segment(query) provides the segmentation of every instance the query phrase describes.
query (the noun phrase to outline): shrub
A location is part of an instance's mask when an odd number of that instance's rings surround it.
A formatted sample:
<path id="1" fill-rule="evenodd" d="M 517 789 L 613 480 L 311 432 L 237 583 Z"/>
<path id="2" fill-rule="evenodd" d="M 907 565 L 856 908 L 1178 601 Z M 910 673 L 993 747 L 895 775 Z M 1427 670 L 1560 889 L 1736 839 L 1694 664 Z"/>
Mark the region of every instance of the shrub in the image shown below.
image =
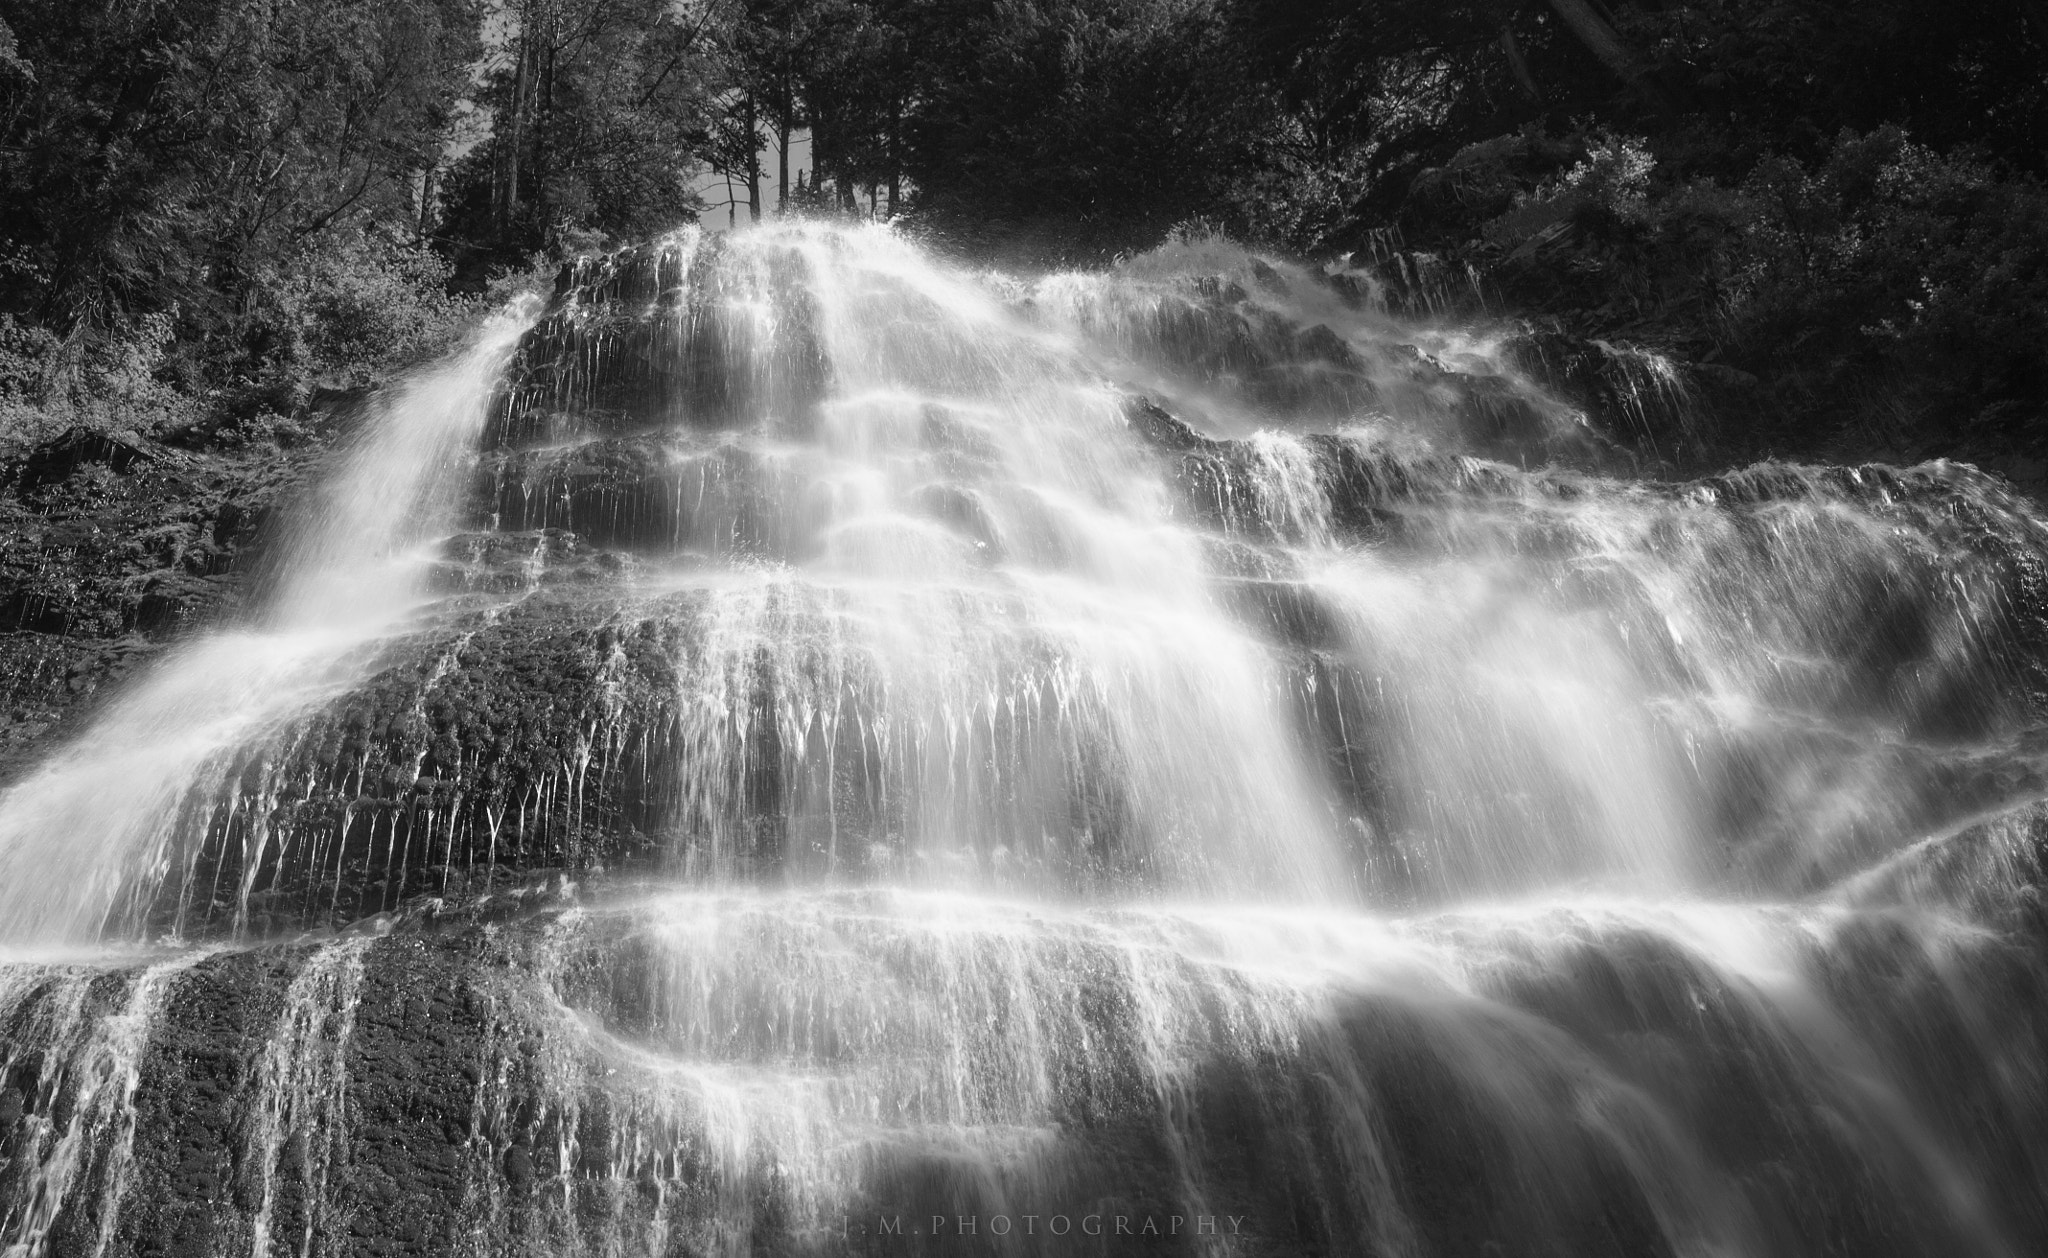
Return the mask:
<path id="1" fill-rule="evenodd" d="M 1449 240 L 1452 260 L 1476 266 L 1506 309 L 1551 314 L 1573 332 L 1661 343 L 1694 360 L 1721 361 L 1764 379 L 1766 406 L 1738 428 L 1750 452 L 1817 452 L 1848 432 L 1872 436 L 1902 457 L 1969 452 L 1976 443 L 2039 453 L 2048 441 L 2048 190 L 2029 177 L 2003 172 L 1966 152 L 1939 154 L 1889 126 L 1863 134 L 1843 132 L 1819 160 L 1767 156 L 1734 183 L 1668 171 L 1646 139 L 1586 127 L 1557 137 L 1530 130 L 1473 145 L 1416 180 L 1403 211 L 1410 238 Z"/>
<path id="2" fill-rule="evenodd" d="M 476 306 L 475 301 L 448 295 L 449 264 L 427 248 L 373 233 L 331 235 L 255 280 L 247 318 L 193 337 L 186 348 L 212 385 L 213 430 L 224 440 L 294 441 L 304 434 L 294 422 L 319 389 L 357 389 L 446 350 Z"/>
<path id="3" fill-rule="evenodd" d="M 364 385 L 407 363 L 444 351 L 456 330 L 473 309 L 473 303 L 447 295 L 450 265 L 428 248 L 357 235 L 313 258 L 300 288 L 290 295 L 296 299 L 301 340 L 309 355 L 308 368 L 316 382 L 338 388 Z"/>
<path id="4" fill-rule="evenodd" d="M 1915 444 L 1939 446 L 1983 436 L 2038 450 L 2048 438 L 2039 408 L 2048 377 L 2048 191 L 2031 179 L 2007 177 L 1966 155 L 1942 155 L 1912 143 L 1894 127 L 1861 136 L 1844 133 L 1825 162 L 1809 171 L 1787 161 L 1766 162 L 1748 179 L 1743 191 L 1760 209 L 1759 225 L 1744 242 L 1744 282 L 1729 310 L 1737 351 L 1777 372 L 1805 377 L 1815 391 L 1838 391 L 1854 377 L 1880 376 L 1887 390 L 1902 390 Z"/>

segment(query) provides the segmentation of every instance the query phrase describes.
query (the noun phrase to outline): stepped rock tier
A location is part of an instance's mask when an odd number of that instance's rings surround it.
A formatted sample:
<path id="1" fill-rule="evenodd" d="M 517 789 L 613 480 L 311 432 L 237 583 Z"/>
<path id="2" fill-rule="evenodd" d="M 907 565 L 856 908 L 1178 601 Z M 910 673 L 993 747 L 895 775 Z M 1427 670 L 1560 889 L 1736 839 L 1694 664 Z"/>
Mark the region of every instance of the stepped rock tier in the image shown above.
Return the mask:
<path id="1" fill-rule="evenodd" d="M 25 763 L 0 793 L 0 1255 L 452 1254 L 2024 1255 L 2048 1250 L 2048 924 L 2039 905 L 2048 814 L 2048 527 L 2033 506 L 1969 467 L 1761 467 L 1675 480 L 1710 415 L 1661 357 L 1528 330 L 1419 322 L 1388 310 L 1372 278 L 1183 241 L 1100 274 L 1020 278 L 950 268 L 886 230 L 803 225 L 662 241 L 567 268 L 552 295 L 495 315 L 462 354 L 365 398 L 332 467 L 271 526 L 269 575 L 240 617 L 185 638 Z M 36 462 L 37 484 L 155 456 L 126 446 Z"/>

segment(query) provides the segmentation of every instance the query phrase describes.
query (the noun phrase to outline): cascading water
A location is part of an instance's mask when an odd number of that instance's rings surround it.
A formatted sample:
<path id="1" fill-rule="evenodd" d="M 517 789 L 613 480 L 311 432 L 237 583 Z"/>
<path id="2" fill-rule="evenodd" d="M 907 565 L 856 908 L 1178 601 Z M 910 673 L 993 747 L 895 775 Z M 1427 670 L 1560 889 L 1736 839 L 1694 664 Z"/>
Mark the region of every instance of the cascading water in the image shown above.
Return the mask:
<path id="1" fill-rule="evenodd" d="M 135 894 L 155 895 L 169 878 L 179 880 L 181 898 L 227 890 L 194 886 L 189 853 L 237 768 L 236 752 L 262 743 L 271 729 L 353 681 L 360 648 L 388 630 L 418 596 L 402 551 L 441 503 L 442 480 L 483 423 L 495 374 L 528 320 L 509 313 L 497 318 L 462 359 L 407 384 L 373 414 L 318 508 L 306 514 L 287 552 L 287 574 L 266 623 L 197 641 L 132 692 L 87 736 L 55 756 L 0 799 L 0 939 L 88 938 L 119 927 Z M 261 864 L 264 827 L 260 816 L 249 823 L 244 865 L 252 872 Z"/>
<path id="2" fill-rule="evenodd" d="M 1965 468 L 1761 468 L 1681 485 L 1627 475 L 1637 451 L 1689 440 L 1676 381 L 1654 356 L 1613 350 L 1614 430 L 1546 387 L 1542 348 L 1514 334 L 1403 321 L 1352 276 L 1311 274 L 1216 244 L 1173 246 L 1104 274 L 1023 280 L 945 268 L 887 231 L 793 226 L 635 249 L 567 271 L 546 311 L 502 317 L 460 361 L 390 392 L 293 543 L 268 620 L 189 645 L 0 800 L 0 1059 L 0 1252 L 55 1253 L 436 1253 L 2027 1254 L 2048 1245 L 2040 744 L 2048 651 L 2048 529 L 2031 508 Z"/>

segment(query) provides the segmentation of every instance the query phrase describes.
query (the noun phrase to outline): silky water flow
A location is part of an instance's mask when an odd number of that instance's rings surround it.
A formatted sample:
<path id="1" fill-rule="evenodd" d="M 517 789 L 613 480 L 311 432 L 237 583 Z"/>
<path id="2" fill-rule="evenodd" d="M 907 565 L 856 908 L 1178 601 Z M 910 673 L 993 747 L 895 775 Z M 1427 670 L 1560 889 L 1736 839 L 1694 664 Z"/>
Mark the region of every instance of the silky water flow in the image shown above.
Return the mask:
<path id="1" fill-rule="evenodd" d="M 384 390 L 288 538 L 262 616 L 187 643 L 0 797 L 0 1255 L 1111 1253 L 1462 1255 L 2024 1255 L 2048 1248 L 2040 769 L 2048 532 L 2032 507 L 1968 468 L 1760 468 L 1679 484 L 1632 471 L 1690 438 L 1681 377 L 1654 353 L 1592 346 L 1596 406 L 1554 385 L 1557 348 L 1528 333 L 1396 316 L 1366 273 L 1305 271 L 1215 242 L 1178 242 L 1104 272 L 1025 279 L 948 267 L 888 230 L 799 225 L 662 241 L 565 271 L 552 300 L 493 318 L 461 356 Z"/>

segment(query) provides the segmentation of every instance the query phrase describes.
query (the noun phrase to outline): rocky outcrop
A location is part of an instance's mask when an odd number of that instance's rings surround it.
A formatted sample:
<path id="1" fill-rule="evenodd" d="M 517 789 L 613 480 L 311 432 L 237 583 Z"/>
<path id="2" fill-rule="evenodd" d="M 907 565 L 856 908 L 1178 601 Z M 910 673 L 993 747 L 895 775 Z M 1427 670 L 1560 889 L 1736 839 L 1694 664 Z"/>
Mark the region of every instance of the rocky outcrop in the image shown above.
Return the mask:
<path id="1" fill-rule="evenodd" d="M 1830 1108 L 1815 1039 L 1766 994 L 1653 925 L 1587 918 L 1547 928 L 1443 924 L 1478 959 L 1473 991 L 1425 999 L 1366 989 L 1308 1008 L 1243 977 L 1206 990 L 1222 1011 L 1270 1020 L 1269 1035 L 1214 1035 L 1197 1022 L 1147 1023 L 1144 983 L 1212 980 L 1124 972 L 1116 926 L 1048 923 L 1023 939 L 1006 919 L 925 932 L 914 908 L 877 900 L 832 928 L 839 947 L 897 960 L 904 1001 L 941 992 L 975 1010 L 993 958 L 1066 981 L 1030 991 L 1029 1020 L 927 1026 L 917 1005 L 875 1006 L 830 979 L 833 951 L 783 952 L 816 943 L 814 911 L 763 906 L 751 947 L 723 937 L 750 910 L 710 898 L 622 912 L 618 887 L 484 896 L 460 908 L 427 901 L 360 934 L 162 959 L 129 969 L 65 969 L 0 994 L 5 1073 L 0 1088 L 0 1222 L 15 1236 L 38 1177 L 69 1176 L 41 1235 L 48 1253 L 187 1256 L 297 1250 L 311 1235 L 320 1254 L 696 1252 L 743 1228 L 759 1250 L 788 1254 L 1003 1253 L 988 1220 L 1066 1215 L 1075 1253 L 1204 1253 L 1194 1218 L 1236 1219 L 1239 1254 L 1347 1253 L 1358 1237 L 1397 1236 L 1424 1253 L 1643 1255 L 1668 1252 L 1658 1171 L 1742 1185 L 1741 1208 L 1712 1226 L 1807 1248 L 1902 1256 L 1997 1233 L 2025 1247 L 2048 1241 L 2048 1220 L 2030 1213 L 2044 1093 L 2012 1075 L 2039 1079 L 2048 923 L 2022 906 L 2004 935 L 1957 942 L 1878 917 L 1809 944 L 1797 960 L 1907 1092 L 1955 1098 L 1912 1134 L 1885 1129 L 1850 1089 Z M 915 1100 L 918 1071 L 950 1069 L 945 1058 L 896 1057 L 932 1033 L 959 1052 L 1037 1054 L 1054 1074 L 1038 1130 L 948 1126 L 951 1104 L 1005 1114 L 1003 1095 Z M 728 1057 L 807 1090 L 879 1065 L 876 1126 L 862 1147 L 808 1146 L 777 1091 L 729 1085 L 717 1063 Z M 1875 1194 L 1866 1185 L 1933 1140 L 1987 1173 L 1968 1209 L 1923 1179 Z M 696 1005 L 768 995 L 715 984 L 751 975 L 798 984 L 810 1022 L 781 1023 L 774 1003 Z M 1640 1165 L 1650 1107 L 1689 1137 L 1700 1166 Z M 60 1137 L 80 1123 L 101 1123 L 87 1159 L 66 1163 Z M 932 1216 L 979 1216 L 976 1236 L 932 1236 Z"/>
<path id="2" fill-rule="evenodd" d="M 173 639 L 235 615 L 243 607 L 270 519 L 303 483 L 320 450 L 315 447 L 228 453 L 215 449 L 182 449 L 131 434 L 72 429 L 0 464 L 0 663 L 7 678 L 0 738 L 0 777 L 19 766 L 38 741 L 72 727 L 66 717 L 152 659 Z"/>

